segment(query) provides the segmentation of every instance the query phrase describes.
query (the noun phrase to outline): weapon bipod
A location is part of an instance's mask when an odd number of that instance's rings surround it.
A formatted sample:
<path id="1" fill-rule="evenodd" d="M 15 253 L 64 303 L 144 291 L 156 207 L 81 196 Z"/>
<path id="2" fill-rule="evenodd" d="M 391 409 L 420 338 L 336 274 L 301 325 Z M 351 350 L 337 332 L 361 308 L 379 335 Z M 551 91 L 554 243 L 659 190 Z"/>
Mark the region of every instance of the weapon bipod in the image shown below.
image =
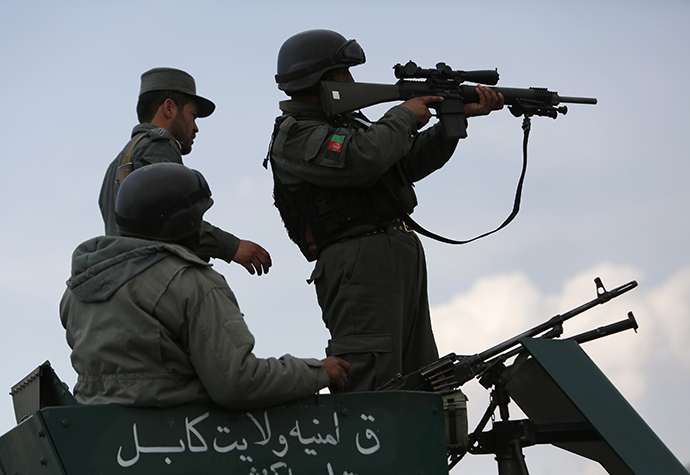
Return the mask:
<path id="1" fill-rule="evenodd" d="M 480 379 L 480 384 L 488 389 L 493 386 L 490 395 L 490 403 L 487 409 L 474 432 L 469 435 L 469 445 L 467 451 L 472 454 L 494 454 L 497 462 L 499 475 L 529 475 L 522 448 L 540 444 L 552 444 L 572 442 L 601 440 L 601 437 L 589 422 L 583 421 L 548 423 L 538 423 L 530 419 L 511 420 L 509 406 L 511 399 L 506 385 L 512 375 L 530 356 L 523 352 L 508 369 L 503 363 L 498 363 Z M 466 452 L 449 454 L 449 471 L 462 459 Z M 496 409 L 499 411 L 500 421 L 493 420 Z M 489 432 L 483 429 L 492 420 L 492 428 Z"/>

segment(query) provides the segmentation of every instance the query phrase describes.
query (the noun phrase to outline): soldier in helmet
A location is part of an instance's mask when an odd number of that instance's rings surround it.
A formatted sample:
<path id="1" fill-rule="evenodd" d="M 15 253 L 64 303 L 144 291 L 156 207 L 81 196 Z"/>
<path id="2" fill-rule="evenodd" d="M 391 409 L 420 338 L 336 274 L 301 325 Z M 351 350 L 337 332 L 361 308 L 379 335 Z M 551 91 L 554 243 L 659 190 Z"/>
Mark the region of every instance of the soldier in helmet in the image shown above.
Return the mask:
<path id="1" fill-rule="evenodd" d="M 446 138 L 438 125 L 418 132 L 430 119 L 429 103 L 442 101 L 440 97 L 418 97 L 391 108 L 379 121 L 372 123 L 359 112 L 326 117 L 320 103 L 319 82 L 323 80 L 354 82 L 349 68 L 365 62 L 365 53 L 356 41 L 329 30 L 310 30 L 295 35 L 285 41 L 278 54 L 276 83 L 292 99 L 279 103 L 283 114 L 276 121 L 269 154 L 274 177 L 275 202 L 290 236 L 308 260 L 316 262 L 310 281 L 314 283 L 325 323 L 331 334 L 326 354 L 340 357 L 352 364 L 347 390 L 373 390 L 397 375 L 409 373 L 437 359 L 438 354 L 430 322 L 424 252 L 418 237 L 405 225 L 404 217 L 412 212 L 417 202 L 411 185 L 443 166 L 454 153 L 458 141 Z M 480 103 L 464 105 L 465 117 L 484 115 L 503 107 L 503 97 L 488 88 L 477 86 Z"/>
<path id="2" fill-rule="evenodd" d="M 105 226 L 106 235 L 117 235 L 114 210 L 118 186 L 124 176 L 134 169 L 151 163 L 164 162 L 182 163 L 182 156 L 190 153 L 194 139 L 198 131 L 195 119 L 209 116 L 215 109 L 215 104 L 207 99 L 197 95 L 194 78 L 183 71 L 171 68 L 154 68 L 142 74 L 137 112 L 140 123 L 133 129 L 131 139 L 110 165 L 105 175 L 100 194 L 99 203 Z M 271 265 L 270 253 L 254 242 L 239 239 L 233 235 L 203 221 L 198 255 L 207 260 L 212 257 L 229 262 L 235 261 L 245 267 L 251 274 L 268 272 Z"/>
<path id="3" fill-rule="evenodd" d="M 245 323 L 233 293 L 222 276 L 196 255 L 203 215 L 213 203 L 208 185 L 201 174 L 180 164 L 160 163 L 138 168 L 122 181 L 114 210 L 120 236 L 100 236 L 84 242 L 74 251 L 71 276 L 60 304 L 60 315 L 72 353 L 72 364 L 79 376 L 74 391 L 76 399 L 83 404 L 115 403 L 143 407 L 165 407 L 183 404 L 213 402 L 226 407 L 240 409 L 273 405 L 310 395 L 329 385 L 335 391 L 344 389 L 349 364 L 332 356 L 324 359 L 300 359 L 287 355 L 280 358 L 258 359 L 252 352 L 254 340 Z"/>

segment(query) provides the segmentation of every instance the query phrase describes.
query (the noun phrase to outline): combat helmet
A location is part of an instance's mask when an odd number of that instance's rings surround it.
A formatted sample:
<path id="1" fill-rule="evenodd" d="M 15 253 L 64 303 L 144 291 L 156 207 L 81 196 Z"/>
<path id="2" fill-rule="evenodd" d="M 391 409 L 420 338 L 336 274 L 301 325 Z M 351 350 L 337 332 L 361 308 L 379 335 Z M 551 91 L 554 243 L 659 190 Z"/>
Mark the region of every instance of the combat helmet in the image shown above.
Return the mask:
<path id="1" fill-rule="evenodd" d="M 117 227 L 120 235 L 169 242 L 178 242 L 194 236 L 199 232 L 203 215 L 213 204 L 209 187 L 202 174 L 181 164 L 166 162 L 149 165 L 136 169 L 125 178 L 119 188 L 116 200 L 115 210 Z"/>
<path id="2" fill-rule="evenodd" d="M 331 70 L 349 67 L 365 63 L 365 53 L 355 40 L 348 40 L 339 33 L 329 30 L 318 29 L 305 31 L 292 36 L 283 43 L 278 55 L 276 80 L 278 87 L 289 95 L 317 84 L 324 73 Z"/>

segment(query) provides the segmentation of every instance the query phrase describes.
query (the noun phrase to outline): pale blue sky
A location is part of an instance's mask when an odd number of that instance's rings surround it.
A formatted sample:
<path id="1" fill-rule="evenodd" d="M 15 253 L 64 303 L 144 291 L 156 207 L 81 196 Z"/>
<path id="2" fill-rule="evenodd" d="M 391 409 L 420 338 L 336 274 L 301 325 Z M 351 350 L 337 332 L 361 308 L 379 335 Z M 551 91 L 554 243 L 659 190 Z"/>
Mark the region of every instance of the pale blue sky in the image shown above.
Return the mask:
<path id="1" fill-rule="evenodd" d="M 271 174 L 261 167 L 279 100 L 285 98 L 274 83 L 276 53 L 285 38 L 305 29 L 330 28 L 358 41 L 367 53 L 367 63 L 351 71 L 360 82 L 394 83 L 392 65 L 412 59 L 425 68 L 442 61 L 457 69 L 499 69 L 503 87 L 546 87 L 563 95 L 598 97 L 598 106 L 571 106 L 567 116 L 534 119 L 522 208 L 514 223 L 497 234 L 466 246 L 455 247 L 426 240 L 432 313 L 442 351 L 475 353 L 594 297 L 594 277 L 600 275 L 609 289 L 635 278 L 641 286 L 610 309 L 582 320 L 582 330 L 624 318 L 631 309 L 640 323 L 639 333 L 612 337 L 593 344 L 591 355 L 682 462 L 690 463 L 690 451 L 685 432 L 690 423 L 683 396 L 690 390 L 690 274 L 688 213 L 690 173 L 686 134 L 690 3 L 686 1 L 633 2 L 385 1 L 73 1 L 51 2 L 0 0 L 0 137 L 4 146 L 0 192 L 3 253 L 0 277 L 1 351 L 0 388 L 8 389 L 47 358 L 71 387 L 75 380 L 57 309 L 69 271 L 71 251 L 82 241 L 103 232 L 96 200 L 106 166 L 125 144 L 136 121 L 135 108 L 140 73 L 157 65 L 181 68 L 195 76 L 199 93 L 218 104 L 215 114 L 198 122 L 200 132 L 186 164 L 206 174 L 216 203 L 207 216 L 212 223 L 265 246 L 273 256 L 274 267 L 266 277 L 252 277 L 237 265 L 215 263 L 235 292 L 256 339 L 258 356 L 322 356 L 327 337 L 312 288 L 305 283 L 311 268 L 288 239 L 271 200 Z M 521 120 L 504 111 L 470 121 L 469 135 L 446 167 L 418 185 L 417 221 L 435 231 L 461 240 L 498 226 L 510 211 L 521 162 Z M 551 473 L 554 447 L 527 449 L 527 460 L 534 473 Z M 464 460 L 455 472 L 496 473 L 493 460 Z M 0 433 L 14 425 L 10 396 L 0 403 Z M 574 474 L 604 473 L 599 468 L 568 458 Z M 471 419 L 485 410 L 483 394 L 471 399 Z M 376 106 L 365 111 L 374 120 L 389 106 Z"/>

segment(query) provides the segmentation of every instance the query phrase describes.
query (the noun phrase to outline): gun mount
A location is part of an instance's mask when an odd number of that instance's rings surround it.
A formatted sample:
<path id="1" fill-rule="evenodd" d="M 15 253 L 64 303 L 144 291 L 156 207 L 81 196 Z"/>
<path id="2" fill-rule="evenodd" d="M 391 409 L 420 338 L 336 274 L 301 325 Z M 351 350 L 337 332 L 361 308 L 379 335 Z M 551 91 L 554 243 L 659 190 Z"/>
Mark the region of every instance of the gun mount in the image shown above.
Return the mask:
<path id="1" fill-rule="evenodd" d="M 494 367 L 503 363 L 523 350 L 523 348 L 511 349 L 521 344 L 522 339 L 541 335 L 542 338 L 557 338 L 562 334 L 564 322 L 598 305 L 604 304 L 636 287 L 638 282 L 632 281 L 607 292 L 601 280 L 598 276 L 594 281 L 596 286 L 597 294 L 596 298 L 561 315 L 556 315 L 547 321 L 478 354 L 462 356 L 451 353 L 417 372 L 402 376 L 390 381 L 379 389 L 386 390 L 398 389 L 427 391 L 431 390 L 442 393 L 452 392 L 475 377 L 480 377 L 490 372 Z M 589 341 L 598 335 L 604 336 L 631 328 L 637 329 L 637 324 L 631 312 L 628 319 L 572 338 L 579 342 Z"/>
<path id="2" fill-rule="evenodd" d="M 564 322 L 598 305 L 602 305 L 636 287 L 638 282 L 632 281 L 607 292 L 598 276 L 595 281 L 597 295 L 594 299 L 480 353 L 467 356 L 448 355 L 414 373 L 397 377 L 379 389 L 384 390 L 410 390 L 439 392 L 446 398 L 456 398 L 465 383 L 477 377 L 484 388 L 491 390 L 491 401 L 475 430 L 466 436 L 459 434 L 454 438 L 466 442 L 454 445 L 448 444 L 449 468 L 453 467 L 467 454 L 495 454 L 499 475 L 529 475 L 522 448 L 540 444 L 551 444 L 600 463 L 610 474 L 623 475 L 660 473 L 686 475 L 686 470 L 582 350 L 579 344 L 630 329 L 637 330 L 638 325 L 631 311 L 627 319 L 564 339 L 557 339 L 562 335 Z M 529 419 L 511 420 L 509 406 L 511 401 L 517 403 Z M 484 430 L 498 409 L 499 419 L 494 421 L 491 430 Z M 513 356 L 515 361 L 509 366 L 505 364 Z"/>

